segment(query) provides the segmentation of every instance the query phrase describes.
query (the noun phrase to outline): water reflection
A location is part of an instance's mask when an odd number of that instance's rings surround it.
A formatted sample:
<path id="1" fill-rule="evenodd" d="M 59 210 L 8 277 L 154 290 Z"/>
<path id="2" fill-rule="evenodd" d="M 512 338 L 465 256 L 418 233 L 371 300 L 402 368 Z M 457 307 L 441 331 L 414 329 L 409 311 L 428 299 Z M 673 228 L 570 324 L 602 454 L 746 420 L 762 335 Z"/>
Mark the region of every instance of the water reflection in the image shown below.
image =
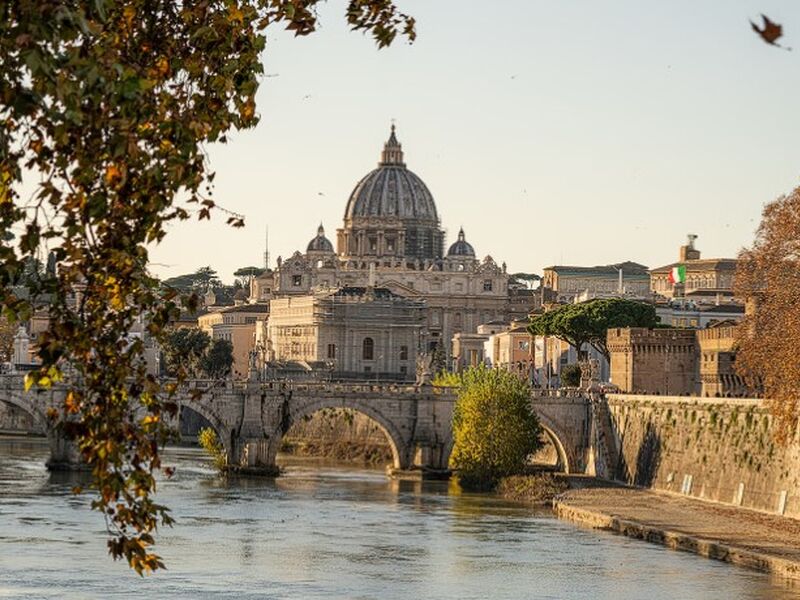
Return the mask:
<path id="1" fill-rule="evenodd" d="M 219 479 L 199 451 L 181 448 L 168 450 L 168 461 L 179 468 L 173 479 L 159 483 L 159 500 L 172 507 L 178 522 L 175 528 L 160 532 L 158 548 L 170 570 L 144 580 L 106 558 L 102 518 L 88 510 L 89 497 L 71 495 L 72 486 L 85 483 L 85 474 L 48 473 L 43 467 L 47 446 L 34 440 L 0 440 L 0 597 L 80 598 L 140 597 L 201 598 L 491 598 L 713 598 L 778 599 L 794 597 L 793 592 L 763 575 L 612 535 L 574 527 L 554 519 L 549 512 L 535 511 L 486 496 L 460 493 L 446 482 L 391 481 L 378 469 L 356 469 L 305 460 L 285 459 L 286 475 L 278 479 Z"/>

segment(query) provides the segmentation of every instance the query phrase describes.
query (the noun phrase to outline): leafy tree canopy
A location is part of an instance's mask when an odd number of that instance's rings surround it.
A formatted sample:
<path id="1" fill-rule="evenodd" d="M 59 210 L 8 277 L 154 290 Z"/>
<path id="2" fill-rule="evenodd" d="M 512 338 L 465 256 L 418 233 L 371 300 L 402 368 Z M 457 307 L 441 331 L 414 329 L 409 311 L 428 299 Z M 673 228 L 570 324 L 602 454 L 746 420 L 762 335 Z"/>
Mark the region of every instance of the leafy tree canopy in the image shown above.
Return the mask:
<path id="1" fill-rule="evenodd" d="M 249 266 L 247 267 L 242 267 L 238 269 L 234 272 L 234 276 L 242 278 L 256 277 L 264 273 L 267 269 L 253 266 Z"/>
<path id="2" fill-rule="evenodd" d="M 591 345 L 608 358 L 609 354 L 606 343 L 607 331 L 612 328 L 623 327 L 655 327 L 658 322 L 654 306 L 647 303 L 618 298 L 596 299 L 576 304 L 563 305 L 532 318 L 528 328 L 532 335 L 553 336 L 568 342 L 580 353 L 585 344 Z"/>
<path id="3" fill-rule="evenodd" d="M 234 360 L 232 343 L 228 340 L 219 339 L 213 340 L 207 352 L 203 358 L 200 365 L 204 375 L 211 378 L 218 379 L 227 377 L 230 374 Z"/>
<path id="4" fill-rule="evenodd" d="M 530 400 L 530 389 L 527 383 L 512 373 L 502 369 L 491 369 L 482 365 L 467 370 L 461 374 L 458 395 L 453 417 L 454 446 L 450 459 L 451 468 L 456 469 L 462 486 L 469 488 L 486 488 L 494 486 L 500 478 L 522 472 L 525 468 L 529 456 L 541 447 L 541 431 L 537 416 L 532 410 Z"/>
<path id="5" fill-rule="evenodd" d="M 193 217 L 208 219 L 215 206 L 205 144 L 226 142 L 229 130 L 251 128 L 259 121 L 254 98 L 264 69 L 259 58 L 265 47 L 265 27 L 280 24 L 297 35 L 307 35 L 317 28 L 317 0 L 208 0 L 197 2 L 140 0 L 0 1 L 0 231 L 20 232 L 16 237 L 0 236 L 0 305 L 8 320 L 26 320 L 33 314 L 31 298 L 45 292 L 51 297 L 49 329 L 39 337 L 40 369 L 27 377 L 26 384 L 44 386 L 60 380 L 67 364 L 77 377 L 63 383 L 69 387 L 63 407 L 49 415 L 68 439 L 74 440 L 92 472 L 96 497 L 92 507 L 103 513 L 110 529 L 109 552 L 115 558 L 123 557 L 140 573 L 164 566 L 151 550 L 157 525 L 172 523 L 167 507 L 154 503 L 155 471 L 161 468 L 159 449 L 171 433 L 165 417 L 177 413 L 172 382 L 166 387 L 146 373 L 142 339 L 128 344 L 128 331 L 143 317 L 149 334 L 161 342 L 167 325 L 178 316 L 182 305 L 192 309 L 197 299 L 180 299 L 175 289 L 162 287 L 147 271 L 148 247 L 164 238 L 169 223 Z M 391 0 L 348 0 L 344 16 L 353 29 L 371 33 L 379 46 L 389 45 L 398 33 L 414 38 L 414 20 L 398 11 Z M 30 283 L 27 296 L 17 296 L 13 287 L 29 258 L 52 249 L 59 268 Z M 23 173 L 30 173 L 35 193 L 20 195 Z M 228 224 L 243 226 L 241 215 L 226 213 Z"/>
<path id="6" fill-rule="evenodd" d="M 736 368 L 752 388 L 763 390 L 775 416 L 779 438 L 790 439 L 796 434 L 800 410 L 800 361 L 797 356 L 800 345 L 800 188 L 796 188 L 793 192 L 766 205 L 753 245 L 739 254 L 734 290 L 736 296 L 747 301 L 748 310 L 739 329 Z"/>
<path id="7" fill-rule="evenodd" d="M 222 283 L 218 277 L 215 270 L 208 266 L 200 268 L 193 273 L 176 276 L 163 281 L 164 285 L 184 293 L 194 291 L 202 291 L 208 288 L 216 289 L 222 286 Z"/>
<path id="8" fill-rule="evenodd" d="M 216 378 L 224 378 L 230 373 L 233 362 L 232 344 L 226 340 L 214 340 L 204 331 L 193 328 L 180 328 L 172 331 L 165 337 L 162 348 L 166 373 L 171 377 Z"/>

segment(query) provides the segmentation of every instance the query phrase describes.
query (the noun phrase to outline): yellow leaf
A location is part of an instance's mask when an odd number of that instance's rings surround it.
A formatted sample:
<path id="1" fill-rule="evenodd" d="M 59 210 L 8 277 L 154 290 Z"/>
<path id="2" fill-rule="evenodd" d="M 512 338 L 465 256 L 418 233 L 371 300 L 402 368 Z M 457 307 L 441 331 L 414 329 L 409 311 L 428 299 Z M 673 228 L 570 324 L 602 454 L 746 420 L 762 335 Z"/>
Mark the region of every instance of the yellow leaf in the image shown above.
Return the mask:
<path id="1" fill-rule="evenodd" d="M 105 176 L 105 180 L 107 185 L 112 186 L 116 184 L 120 180 L 122 175 L 120 170 L 117 166 L 112 164 L 106 167 Z"/>

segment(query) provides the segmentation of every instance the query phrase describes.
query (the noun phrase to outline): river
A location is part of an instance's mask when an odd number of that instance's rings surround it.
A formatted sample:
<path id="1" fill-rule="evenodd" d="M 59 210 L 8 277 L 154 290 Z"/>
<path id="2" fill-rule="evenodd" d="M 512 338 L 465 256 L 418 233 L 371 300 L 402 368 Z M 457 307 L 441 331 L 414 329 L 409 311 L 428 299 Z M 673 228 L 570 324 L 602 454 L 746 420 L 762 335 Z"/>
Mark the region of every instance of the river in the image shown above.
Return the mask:
<path id="1" fill-rule="evenodd" d="M 169 569 L 143 579 L 106 555 L 103 517 L 87 508 L 89 496 L 72 496 L 75 475 L 49 474 L 44 467 L 48 449 L 42 440 L 0 438 L 0 598 L 162 598 L 423 599 L 589 598 L 596 599 L 782 599 L 796 596 L 766 575 L 608 533 L 581 528 L 556 520 L 548 510 L 538 511 L 489 496 L 460 494 L 446 482 L 402 482 L 387 480 L 383 471 L 286 458 L 286 474 L 275 480 L 238 479 L 226 481 L 217 477 L 200 450 L 183 448 L 167 449 L 166 462 L 178 467 L 174 479 L 160 483 L 158 499 L 172 508 L 178 524 L 158 532 L 158 549 Z"/>

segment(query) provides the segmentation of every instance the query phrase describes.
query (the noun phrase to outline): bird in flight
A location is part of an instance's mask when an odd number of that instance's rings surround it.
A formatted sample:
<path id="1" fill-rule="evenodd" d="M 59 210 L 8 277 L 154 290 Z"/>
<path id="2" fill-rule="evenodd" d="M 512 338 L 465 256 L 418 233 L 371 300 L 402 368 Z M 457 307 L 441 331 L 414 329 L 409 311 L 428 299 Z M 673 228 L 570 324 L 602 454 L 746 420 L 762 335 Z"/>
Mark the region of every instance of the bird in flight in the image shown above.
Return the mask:
<path id="1" fill-rule="evenodd" d="M 782 26 L 772 21 L 766 16 L 762 14 L 763 25 L 761 28 L 750 20 L 751 28 L 768 44 L 791 51 L 791 49 L 777 43 L 777 40 L 783 35 Z"/>

